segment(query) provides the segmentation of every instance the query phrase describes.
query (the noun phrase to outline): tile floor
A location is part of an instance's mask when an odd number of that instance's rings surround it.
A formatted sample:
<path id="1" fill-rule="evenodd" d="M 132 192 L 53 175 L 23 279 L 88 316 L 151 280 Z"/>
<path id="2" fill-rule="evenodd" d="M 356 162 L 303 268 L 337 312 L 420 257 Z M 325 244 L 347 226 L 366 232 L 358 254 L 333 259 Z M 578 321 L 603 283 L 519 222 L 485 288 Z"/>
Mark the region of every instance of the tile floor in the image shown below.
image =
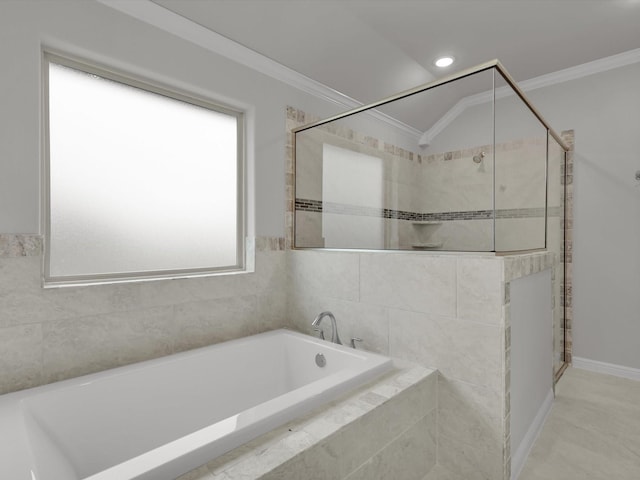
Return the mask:
<path id="1" fill-rule="evenodd" d="M 518 480 L 640 480 L 640 382 L 577 369 L 569 367 L 558 383 L 556 389 L 556 399 L 551 413 L 528 459 Z"/>
<path id="2" fill-rule="evenodd" d="M 556 386 L 556 399 L 552 410 L 518 480 L 640 480 L 640 382 L 569 367 Z M 424 480 L 464 480 L 437 465 Z"/>

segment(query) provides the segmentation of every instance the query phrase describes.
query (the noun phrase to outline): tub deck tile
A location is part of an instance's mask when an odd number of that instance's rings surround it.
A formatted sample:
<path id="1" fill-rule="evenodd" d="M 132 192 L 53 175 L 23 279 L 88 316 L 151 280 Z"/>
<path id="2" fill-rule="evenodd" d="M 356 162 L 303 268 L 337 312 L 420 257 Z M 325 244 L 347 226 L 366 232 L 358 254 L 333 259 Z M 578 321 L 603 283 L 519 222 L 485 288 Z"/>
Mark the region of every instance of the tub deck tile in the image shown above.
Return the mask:
<path id="1" fill-rule="evenodd" d="M 437 371 L 410 364 L 402 363 L 396 370 L 304 417 L 289 423 L 237 448 L 197 469 L 182 476 L 177 480 L 208 480 L 207 471 L 218 480 L 273 480 L 277 479 L 334 480 L 346 478 L 367 461 L 379 462 L 384 449 L 435 411 L 435 400 Z M 369 414 L 376 409 L 381 413 L 375 417 Z M 375 432 L 384 432 L 389 438 L 383 438 Z M 362 443 L 354 439 L 369 440 Z M 349 449 L 349 456 L 343 454 Z"/>

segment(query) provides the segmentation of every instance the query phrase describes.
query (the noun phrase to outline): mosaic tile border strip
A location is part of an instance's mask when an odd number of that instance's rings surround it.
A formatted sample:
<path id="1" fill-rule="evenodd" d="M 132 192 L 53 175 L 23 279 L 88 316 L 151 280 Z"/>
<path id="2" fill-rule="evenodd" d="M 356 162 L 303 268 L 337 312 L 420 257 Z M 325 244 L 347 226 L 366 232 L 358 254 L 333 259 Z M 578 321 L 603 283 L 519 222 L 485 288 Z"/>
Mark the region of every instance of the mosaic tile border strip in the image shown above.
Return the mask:
<path id="1" fill-rule="evenodd" d="M 285 237 L 278 237 L 256 236 L 255 239 L 255 249 L 257 252 L 276 251 L 285 251 Z"/>
<path id="2" fill-rule="evenodd" d="M 482 210 L 432 213 L 423 213 L 381 208 L 353 205 L 299 198 L 295 199 L 295 210 L 319 213 L 328 213 L 382 218 L 413 221 L 444 221 L 467 220 L 489 220 L 493 218 L 493 210 Z M 496 219 L 529 218 L 539 218 L 545 216 L 545 208 L 506 209 L 496 210 Z M 560 216 L 562 207 L 550 207 L 548 216 Z"/>
<path id="3" fill-rule="evenodd" d="M 43 236 L 35 234 L 0 234 L 0 258 L 14 258 L 32 256 L 40 256 L 43 252 Z M 275 237 L 259 236 L 255 238 L 255 249 L 257 252 L 274 251 L 281 251 L 285 250 L 285 237 Z"/>
<path id="4" fill-rule="evenodd" d="M 6 258 L 32 256 L 37 256 L 41 254 L 43 245 L 42 236 L 37 234 L 0 234 L 0 258 Z"/>
<path id="5" fill-rule="evenodd" d="M 565 200 L 564 204 L 565 212 L 564 226 L 565 234 L 565 245 L 564 254 L 560 260 L 560 265 L 564 270 L 564 282 L 561 286 L 561 301 L 560 305 L 564 310 L 565 332 L 565 364 L 571 364 L 572 360 L 572 327 L 573 319 L 572 296 L 573 264 L 572 259 L 573 241 L 573 172 L 575 141 L 575 134 L 574 130 L 568 130 L 561 133 L 561 137 L 565 143 L 569 146 L 569 150 L 566 155 L 566 162 L 565 169 L 561 172 L 561 176 L 564 181 L 565 191 Z"/>

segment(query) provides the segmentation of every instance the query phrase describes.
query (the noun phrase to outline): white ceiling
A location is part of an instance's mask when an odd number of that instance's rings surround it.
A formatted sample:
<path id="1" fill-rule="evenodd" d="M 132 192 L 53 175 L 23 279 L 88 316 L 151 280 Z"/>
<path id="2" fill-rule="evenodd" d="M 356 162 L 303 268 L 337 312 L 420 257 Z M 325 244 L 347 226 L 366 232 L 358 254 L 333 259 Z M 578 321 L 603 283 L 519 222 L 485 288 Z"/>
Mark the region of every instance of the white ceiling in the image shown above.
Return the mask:
<path id="1" fill-rule="evenodd" d="M 518 82 L 640 47 L 640 0 L 153 0 L 157 4 L 168 9 L 361 102 L 369 103 L 442 76 L 496 58 L 500 60 Z M 429 109 L 436 116 L 422 122 L 410 115 L 404 120 L 423 131 L 431 126 L 435 117 L 443 114 L 462 96 L 485 89 L 469 85 L 450 93 L 450 100 L 440 99 L 439 105 L 431 104 Z M 450 68 L 438 69 L 432 62 L 443 54 L 453 55 L 457 60 Z"/>

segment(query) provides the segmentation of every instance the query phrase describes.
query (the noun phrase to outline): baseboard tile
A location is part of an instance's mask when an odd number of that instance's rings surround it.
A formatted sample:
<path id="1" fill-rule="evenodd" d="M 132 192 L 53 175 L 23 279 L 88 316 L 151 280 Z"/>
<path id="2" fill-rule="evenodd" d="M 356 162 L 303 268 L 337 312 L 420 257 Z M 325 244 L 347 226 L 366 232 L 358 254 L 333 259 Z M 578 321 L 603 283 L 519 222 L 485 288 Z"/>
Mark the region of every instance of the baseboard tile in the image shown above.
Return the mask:
<path id="1" fill-rule="evenodd" d="M 595 372 L 607 374 L 624 378 L 640 381 L 640 369 L 613 364 L 588 359 L 574 356 L 572 359 L 572 366 L 576 368 Z"/>
<path id="2" fill-rule="evenodd" d="M 516 452 L 512 454 L 511 465 L 511 480 L 517 480 L 536 441 L 552 409 L 554 397 L 553 390 L 550 389 L 527 432 Z"/>

